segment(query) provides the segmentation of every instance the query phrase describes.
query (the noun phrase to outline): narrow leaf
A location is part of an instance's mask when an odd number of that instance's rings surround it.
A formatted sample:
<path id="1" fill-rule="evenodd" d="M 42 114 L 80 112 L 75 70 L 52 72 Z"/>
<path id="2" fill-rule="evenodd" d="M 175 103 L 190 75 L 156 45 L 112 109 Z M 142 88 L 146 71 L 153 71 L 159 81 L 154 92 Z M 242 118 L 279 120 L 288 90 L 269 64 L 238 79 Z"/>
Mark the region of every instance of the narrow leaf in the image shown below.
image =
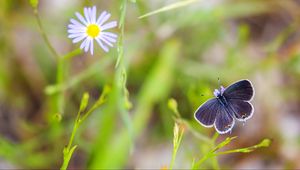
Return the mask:
<path id="1" fill-rule="evenodd" d="M 182 1 L 174 3 L 170 5 L 168 5 L 159 9 L 145 14 L 139 17 L 139 19 L 140 19 L 151 16 L 152 15 L 157 14 L 159 13 L 168 11 L 174 9 L 185 6 L 189 5 L 197 1 L 200 1 L 198 0 L 184 0 L 186 1 Z"/>

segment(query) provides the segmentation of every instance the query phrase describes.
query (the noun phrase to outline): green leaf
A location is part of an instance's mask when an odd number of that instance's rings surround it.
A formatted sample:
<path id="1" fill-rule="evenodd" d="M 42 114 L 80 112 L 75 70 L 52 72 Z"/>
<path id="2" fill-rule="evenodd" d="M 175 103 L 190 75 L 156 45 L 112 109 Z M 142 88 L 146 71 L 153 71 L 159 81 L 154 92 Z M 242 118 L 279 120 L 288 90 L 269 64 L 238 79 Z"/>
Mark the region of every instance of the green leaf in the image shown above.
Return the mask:
<path id="1" fill-rule="evenodd" d="M 197 1 L 200 1 L 198 0 L 184 0 L 186 1 L 182 1 L 174 3 L 170 5 L 168 5 L 159 9 L 145 14 L 139 17 L 139 19 L 140 19 L 151 16 L 152 15 L 157 14 L 163 12 L 164 12 L 175 9 L 181 7 L 189 5 Z"/>

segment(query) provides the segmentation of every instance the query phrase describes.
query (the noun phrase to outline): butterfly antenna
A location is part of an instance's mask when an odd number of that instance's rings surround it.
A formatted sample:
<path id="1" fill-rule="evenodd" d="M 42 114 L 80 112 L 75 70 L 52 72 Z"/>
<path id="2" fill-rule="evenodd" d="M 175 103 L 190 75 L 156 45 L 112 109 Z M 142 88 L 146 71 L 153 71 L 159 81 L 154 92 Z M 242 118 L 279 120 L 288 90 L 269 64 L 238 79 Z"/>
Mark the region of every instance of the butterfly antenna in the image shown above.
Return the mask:
<path id="1" fill-rule="evenodd" d="M 220 78 L 218 76 L 218 85 L 220 88 L 221 85 Z"/>

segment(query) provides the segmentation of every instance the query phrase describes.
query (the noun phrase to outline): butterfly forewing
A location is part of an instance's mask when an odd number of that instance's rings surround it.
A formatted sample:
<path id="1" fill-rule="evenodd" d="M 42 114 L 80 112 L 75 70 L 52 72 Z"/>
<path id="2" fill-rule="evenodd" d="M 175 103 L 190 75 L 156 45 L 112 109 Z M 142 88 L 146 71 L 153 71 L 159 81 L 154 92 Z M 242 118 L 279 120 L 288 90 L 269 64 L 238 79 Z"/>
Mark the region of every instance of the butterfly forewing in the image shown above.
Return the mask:
<path id="1" fill-rule="evenodd" d="M 234 83 L 225 89 L 225 90 L 223 94 L 224 95 L 226 99 L 233 99 L 246 101 L 250 101 L 252 99 L 254 92 L 253 86 L 249 80 L 241 80 L 235 83 Z"/>
<path id="2" fill-rule="evenodd" d="M 209 100 L 200 106 L 195 113 L 195 119 L 199 121 L 203 126 L 209 127 L 213 126 L 214 122 L 216 118 L 217 113 L 221 105 L 220 104 L 216 98 L 214 98 Z"/>

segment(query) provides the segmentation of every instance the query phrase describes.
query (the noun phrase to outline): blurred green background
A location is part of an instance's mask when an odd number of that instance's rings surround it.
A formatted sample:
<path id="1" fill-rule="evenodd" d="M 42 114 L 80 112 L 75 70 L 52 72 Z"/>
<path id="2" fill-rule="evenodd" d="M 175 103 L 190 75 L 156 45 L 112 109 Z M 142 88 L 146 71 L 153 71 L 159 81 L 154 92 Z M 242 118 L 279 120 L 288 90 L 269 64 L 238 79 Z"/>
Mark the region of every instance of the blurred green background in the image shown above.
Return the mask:
<path id="1" fill-rule="evenodd" d="M 194 120 L 194 112 L 198 106 L 211 97 L 214 89 L 218 87 L 218 77 L 222 85 L 226 86 L 240 79 L 248 79 L 252 81 L 256 91 L 253 102 L 255 109 L 254 116 L 244 125 L 237 122 L 231 134 L 221 135 L 217 141 L 221 141 L 230 135 L 239 137 L 226 148 L 238 148 L 253 145 L 265 138 L 272 138 L 272 146 L 247 154 L 239 153 L 217 157 L 221 168 L 266 168 L 295 169 L 300 168 L 300 46 L 300 0 L 200 0 L 185 6 L 140 19 L 139 16 L 179 1 L 175 0 L 128 1 L 125 21 L 123 69 L 114 68 L 118 54 L 116 48 L 106 55 L 98 46 L 93 57 L 84 53 L 63 62 L 63 75 L 58 76 L 59 65 L 40 34 L 36 18 L 28 0 L 0 0 L 0 169 L 15 168 L 60 168 L 63 158 L 62 150 L 68 143 L 83 93 L 87 92 L 91 95 L 88 108 L 96 101 L 106 84 L 112 88 L 104 105 L 90 115 L 76 133 L 74 143 L 78 145 L 70 161 L 69 168 L 158 168 L 168 167 L 171 160 L 174 122 L 172 112 L 168 107 L 168 99 L 173 98 L 177 101 L 180 114 L 195 130 L 196 134 L 187 129 L 184 134 L 175 163 L 174 168 L 189 168 L 194 158 L 198 159 L 211 148 L 197 136 L 198 133 L 211 138 L 216 130 L 204 128 Z M 111 20 L 119 20 L 121 0 L 100 1 L 70 0 L 41 0 L 38 7 L 41 22 L 50 42 L 59 55 L 63 55 L 78 48 L 78 44 L 73 44 L 67 37 L 67 24 L 76 11 L 82 12 L 84 6 L 97 5 L 97 15 L 105 9 L 113 14 Z M 202 166 L 212 168 L 214 164 L 208 161 Z M 119 34 L 120 30 L 116 29 L 111 31 Z"/>

